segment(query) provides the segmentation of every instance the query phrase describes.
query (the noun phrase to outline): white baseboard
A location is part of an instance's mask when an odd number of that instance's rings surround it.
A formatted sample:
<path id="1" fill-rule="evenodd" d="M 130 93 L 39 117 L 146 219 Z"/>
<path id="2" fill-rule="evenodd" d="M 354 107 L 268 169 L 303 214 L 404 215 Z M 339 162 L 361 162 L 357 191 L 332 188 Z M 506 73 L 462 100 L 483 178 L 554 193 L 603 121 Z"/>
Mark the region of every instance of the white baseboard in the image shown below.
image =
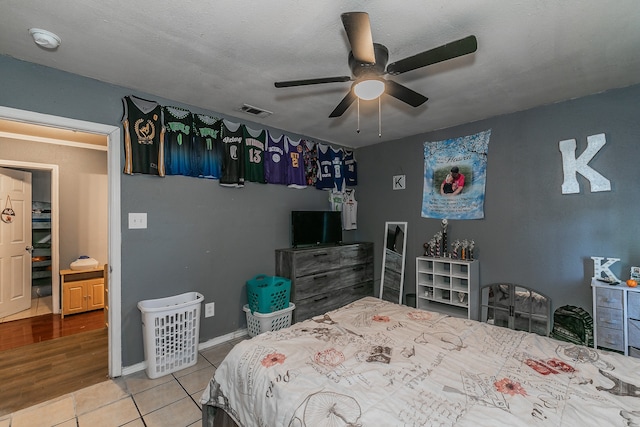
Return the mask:
<path id="1" fill-rule="evenodd" d="M 237 338 L 244 337 L 248 335 L 247 328 L 241 329 L 231 333 L 217 337 L 202 343 L 199 343 L 198 348 L 199 351 L 213 347 L 233 340 Z M 146 363 L 145 361 L 126 367 L 122 367 L 121 372 L 123 376 L 129 375 L 146 369 Z"/>

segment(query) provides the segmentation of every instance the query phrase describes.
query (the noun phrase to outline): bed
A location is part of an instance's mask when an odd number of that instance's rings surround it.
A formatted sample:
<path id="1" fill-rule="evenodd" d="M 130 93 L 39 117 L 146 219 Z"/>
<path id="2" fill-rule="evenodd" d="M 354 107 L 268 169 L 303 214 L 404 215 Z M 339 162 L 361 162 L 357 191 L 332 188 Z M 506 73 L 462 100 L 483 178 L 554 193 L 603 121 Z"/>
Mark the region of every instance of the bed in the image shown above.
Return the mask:
<path id="1" fill-rule="evenodd" d="M 225 419 L 243 427 L 404 426 L 522 426 L 540 425 L 557 426 L 634 426 L 640 424 L 640 360 L 528 333 L 399 305 L 367 296 L 321 317 L 307 320 L 278 331 L 265 333 L 237 344 L 217 369 L 201 398 L 204 426 L 216 426 Z"/>

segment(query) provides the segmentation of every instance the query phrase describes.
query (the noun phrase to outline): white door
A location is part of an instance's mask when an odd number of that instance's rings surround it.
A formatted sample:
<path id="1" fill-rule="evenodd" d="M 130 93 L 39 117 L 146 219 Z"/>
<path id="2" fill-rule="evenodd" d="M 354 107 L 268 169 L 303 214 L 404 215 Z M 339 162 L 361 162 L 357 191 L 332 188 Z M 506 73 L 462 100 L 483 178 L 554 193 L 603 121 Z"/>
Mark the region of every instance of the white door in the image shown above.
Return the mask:
<path id="1" fill-rule="evenodd" d="M 6 213 L 2 213 L 2 221 L 0 221 L 0 317 L 5 317 L 30 308 L 31 304 L 31 275 L 32 261 L 31 256 L 32 242 L 31 209 L 32 203 L 32 176 L 29 172 L 0 168 L 0 213 L 9 207 L 16 215 L 8 219 Z"/>

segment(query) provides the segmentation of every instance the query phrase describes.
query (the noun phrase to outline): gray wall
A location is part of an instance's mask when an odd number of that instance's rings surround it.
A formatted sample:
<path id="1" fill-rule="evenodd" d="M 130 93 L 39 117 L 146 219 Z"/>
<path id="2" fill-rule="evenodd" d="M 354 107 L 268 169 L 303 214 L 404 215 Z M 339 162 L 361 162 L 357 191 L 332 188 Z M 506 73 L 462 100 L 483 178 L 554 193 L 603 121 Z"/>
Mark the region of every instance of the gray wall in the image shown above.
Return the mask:
<path id="1" fill-rule="evenodd" d="M 421 254 L 422 246 L 439 228 L 439 220 L 420 218 L 422 190 L 422 143 L 475 133 L 490 128 L 494 131 L 489 146 L 488 177 L 484 220 L 451 222 L 450 239 L 469 238 L 476 240 L 482 282 L 510 281 L 533 287 L 551 296 L 555 307 L 568 303 L 589 308 L 591 303 L 587 281 L 592 274 L 591 255 L 623 258 L 616 271 L 626 278 L 629 266 L 640 264 L 640 250 L 637 242 L 638 214 L 640 210 L 638 156 L 640 86 L 629 88 L 357 150 L 359 182 L 355 195 L 359 203 L 358 232 L 346 234 L 346 240 L 375 241 L 376 265 L 381 262 L 384 221 L 391 220 L 409 221 L 406 288 L 415 287 L 415 257 Z M 183 177 L 122 176 L 122 296 L 123 366 L 130 366 L 143 360 L 142 334 L 137 301 L 192 291 L 202 292 L 207 302 L 216 302 L 216 316 L 201 320 L 201 342 L 234 331 L 246 325 L 241 306 L 246 302 L 244 282 L 257 273 L 274 274 L 274 249 L 288 246 L 288 212 L 293 209 L 327 209 L 327 193 L 315 190 L 293 190 L 281 186 L 249 184 L 243 189 L 222 188 L 214 181 Z M 165 105 L 183 106 L 196 113 L 215 114 L 139 92 L 0 56 L 0 105 L 112 125 L 120 126 L 122 96 L 132 94 L 155 100 Z M 587 135 L 606 132 L 608 143 L 591 164 L 613 182 L 612 192 L 590 194 L 587 182 L 580 178 L 581 194 L 561 195 L 562 167 L 558 140 L 576 138 L 582 153 Z M 148 230 L 126 230 L 128 212 L 148 212 Z M 391 191 L 392 176 L 403 172 L 407 177 L 407 191 Z"/>
<path id="2" fill-rule="evenodd" d="M 382 254 L 381 247 L 385 221 L 408 221 L 408 232 L 405 292 L 415 292 L 415 257 L 423 254 L 423 246 L 440 228 L 440 220 L 421 217 L 423 162 L 422 152 L 423 142 L 449 139 L 491 129 L 487 168 L 485 219 L 450 221 L 448 240 L 475 239 L 481 285 L 501 281 L 529 286 L 552 297 L 552 309 L 568 304 L 580 306 L 591 312 L 590 278 L 593 274 L 592 256 L 613 257 L 622 259 L 611 270 L 622 279 L 628 279 L 631 265 L 640 265 L 640 122 L 640 85 L 455 127 L 361 149 L 357 151 L 360 184 L 355 192 L 358 200 L 360 239 L 375 241 L 379 265 Z M 563 167 L 558 142 L 567 139 L 577 139 L 577 157 L 585 150 L 587 136 L 605 132 L 607 142 L 589 165 L 611 181 L 612 191 L 591 194 L 588 181 L 579 174 L 580 194 L 562 195 Z M 392 191 L 392 175 L 406 174 L 407 190 Z M 378 266 L 375 277 L 380 278 Z"/>

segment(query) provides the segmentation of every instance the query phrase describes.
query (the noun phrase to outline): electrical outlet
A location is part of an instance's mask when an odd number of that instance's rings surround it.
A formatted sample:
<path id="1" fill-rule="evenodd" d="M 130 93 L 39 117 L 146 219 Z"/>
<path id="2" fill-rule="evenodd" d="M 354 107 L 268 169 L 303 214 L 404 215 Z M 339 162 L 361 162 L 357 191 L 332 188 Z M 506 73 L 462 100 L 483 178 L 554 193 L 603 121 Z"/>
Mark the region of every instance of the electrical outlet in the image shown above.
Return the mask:
<path id="1" fill-rule="evenodd" d="M 216 303 L 213 302 L 205 304 L 205 317 L 213 317 L 215 313 L 215 304 Z"/>

